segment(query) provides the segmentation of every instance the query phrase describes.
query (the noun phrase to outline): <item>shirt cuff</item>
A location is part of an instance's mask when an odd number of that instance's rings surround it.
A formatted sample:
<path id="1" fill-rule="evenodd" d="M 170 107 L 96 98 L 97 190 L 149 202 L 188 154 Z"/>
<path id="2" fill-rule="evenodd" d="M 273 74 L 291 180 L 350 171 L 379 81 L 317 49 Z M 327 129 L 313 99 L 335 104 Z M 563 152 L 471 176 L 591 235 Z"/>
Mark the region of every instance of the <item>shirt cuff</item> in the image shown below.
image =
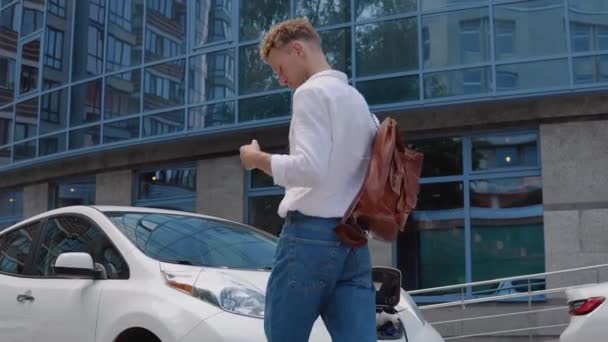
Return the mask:
<path id="1" fill-rule="evenodd" d="M 273 154 L 275 155 L 271 155 L 271 170 L 273 177 L 274 183 L 279 186 L 286 187 L 286 163 L 289 156 L 283 155 Z"/>

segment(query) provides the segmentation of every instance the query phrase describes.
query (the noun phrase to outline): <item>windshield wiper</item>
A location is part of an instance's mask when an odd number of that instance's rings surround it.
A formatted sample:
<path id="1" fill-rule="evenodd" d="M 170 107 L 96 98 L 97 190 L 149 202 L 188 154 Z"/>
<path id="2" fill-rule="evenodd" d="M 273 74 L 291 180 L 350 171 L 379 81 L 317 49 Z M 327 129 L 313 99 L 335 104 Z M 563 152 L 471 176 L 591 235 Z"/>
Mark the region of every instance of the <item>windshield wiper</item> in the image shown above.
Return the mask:
<path id="1" fill-rule="evenodd" d="M 185 260 L 175 260 L 159 259 L 159 261 L 167 263 L 177 264 L 184 265 L 189 265 L 193 266 L 194 265 L 191 261 Z"/>

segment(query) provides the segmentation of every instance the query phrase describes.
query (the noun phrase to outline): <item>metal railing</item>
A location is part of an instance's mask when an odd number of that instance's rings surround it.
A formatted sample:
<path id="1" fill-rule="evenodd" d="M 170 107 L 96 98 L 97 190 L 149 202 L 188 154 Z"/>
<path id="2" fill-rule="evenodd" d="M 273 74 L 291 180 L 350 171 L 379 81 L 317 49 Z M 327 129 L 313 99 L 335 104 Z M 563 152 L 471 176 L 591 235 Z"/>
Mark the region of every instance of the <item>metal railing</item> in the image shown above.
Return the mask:
<path id="1" fill-rule="evenodd" d="M 540 278 L 544 279 L 548 276 L 569 275 L 579 272 L 595 272 L 595 284 L 600 282 L 600 271 L 608 269 L 608 264 L 598 265 L 548 272 L 510 277 L 446 286 L 409 291 L 407 292 L 415 298 L 417 296 L 458 291 L 461 299 L 445 301 L 440 303 L 419 306 L 422 311 L 446 308 L 460 307 L 462 313 L 469 306 L 475 304 L 507 302 L 516 298 L 527 298 L 527 310 L 505 313 L 501 313 L 445 320 L 433 321 L 428 322 L 439 330 L 445 325 L 487 320 L 509 318 L 523 315 L 552 313 L 561 311 L 565 312 L 568 308 L 564 299 L 563 304 L 545 308 L 533 308 L 533 303 L 544 301 L 546 295 L 563 293 L 567 290 L 592 284 L 593 282 L 550 288 L 546 287 L 546 281 L 538 282 Z M 533 332 L 539 330 L 565 328 L 568 323 L 557 323 L 518 328 L 470 333 L 444 337 L 445 341 L 454 340 L 459 340 L 476 337 L 492 336 L 508 334 L 527 333 L 531 342 L 533 338 Z M 509 287 L 502 287 L 498 286 L 492 290 L 485 290 L 475 293 L 470 290 L 474 287 L 510 283 L 515 282 L 524 283 Z M 535 291 L 533 287 L 544 287 Z M 494 290 L 494 294 L 483 294 Z M 501 294 L 500 291 L 514 293 Z M 525 302 L 519 301 L 520 304 Z"/>

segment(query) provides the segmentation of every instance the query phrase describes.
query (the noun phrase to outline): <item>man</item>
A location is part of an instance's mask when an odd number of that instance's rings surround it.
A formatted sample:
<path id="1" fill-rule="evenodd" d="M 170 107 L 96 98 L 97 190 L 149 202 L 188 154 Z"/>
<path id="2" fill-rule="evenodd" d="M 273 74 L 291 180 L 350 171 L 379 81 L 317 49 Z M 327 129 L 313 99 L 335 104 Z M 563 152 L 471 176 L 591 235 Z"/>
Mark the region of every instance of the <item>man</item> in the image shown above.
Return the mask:
<path id="1" fill-rule="evenodd" d="M 376 342 L 375 313 L 375 292 L 372 285 L 370 253 L 367 247 L 353 248 L 339 240 L 335 232 L 335 228 L 361 187 L 366 173 L 377 122 L 370 113 L 367 103 L 359 92 L 349 85 L 346 74 L 331 69 L 324 55 L 318 34 L 307 19 L 295 19 L 283 22 L 270 29 L 264 38 L 260 48 L 261 57 L 270 65 L 282 84 L 294 89 L 292 122 L 289 135 L 290 155 L 271 155 L 261 151 L 256 140 L 240 149 L 242 163 L 246 169 L 259 169 L 272 176 L 276 184 L 285 187 L 286 193 L 277 213 L 286 219 L 266 293 L 265 330 L 269 342 L 291 342 L 308 341 L 313 324 L 320 315 L 324 321 L 334 341 Z"/>

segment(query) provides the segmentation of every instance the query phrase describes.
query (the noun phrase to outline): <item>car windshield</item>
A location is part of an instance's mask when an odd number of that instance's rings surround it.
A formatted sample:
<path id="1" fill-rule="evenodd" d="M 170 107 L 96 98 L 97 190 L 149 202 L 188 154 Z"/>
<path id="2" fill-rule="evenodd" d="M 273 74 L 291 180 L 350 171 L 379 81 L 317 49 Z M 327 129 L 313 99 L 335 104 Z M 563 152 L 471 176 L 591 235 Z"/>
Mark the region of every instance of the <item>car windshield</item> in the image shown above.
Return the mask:
<path id="1" fill-rule="evenodd" d="M 268 269 L 272 264 L 277 242 L 275 238 L 248 227 L 234 223 L 206 218 L 182 215 L 158 213 L 126 212 L 107 212 L 105 213 L 121 232 L 130 239 L 133 244 L 148 256 L 160 261 L 172 263 L 199 266 L 247 269 Z"/>

